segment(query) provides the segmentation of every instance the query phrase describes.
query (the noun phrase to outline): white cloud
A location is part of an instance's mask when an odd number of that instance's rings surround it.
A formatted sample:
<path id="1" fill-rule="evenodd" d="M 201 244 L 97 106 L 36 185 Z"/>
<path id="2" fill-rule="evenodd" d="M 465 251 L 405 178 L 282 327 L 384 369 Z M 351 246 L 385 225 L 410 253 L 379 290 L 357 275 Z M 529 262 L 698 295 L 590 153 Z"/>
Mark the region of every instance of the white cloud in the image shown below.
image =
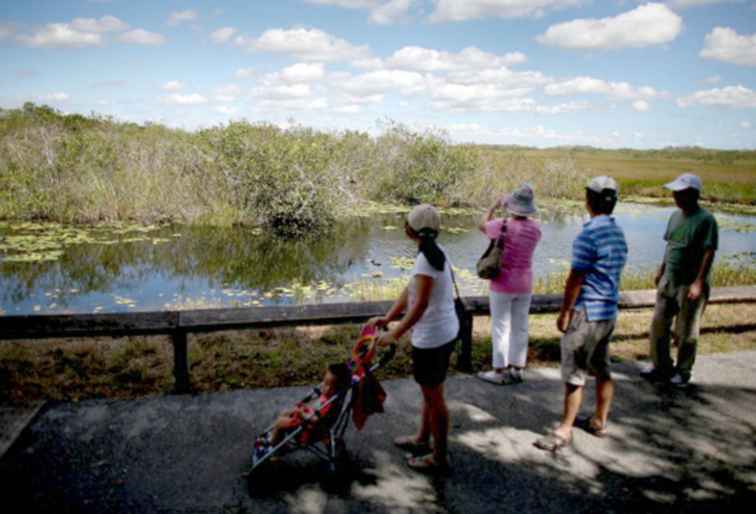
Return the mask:
<path id="1" fill-rule="evenodd" d="M 89 46 L 97 46 L 102 43 L 102 39 L 100 35 L 95 33 L 88 33 L 73 29 L 69 24 L 63 23 L 52 23 L 41 28 L 31 36 L 25 35 L 18 36 L 18 41 L 27 46 L 36 47 L 70 47 L 77 48 Z"/>
<path id="2" fill-rule="evenodd" d="M 448 111 L 463 112 L 473 111 L 478 112 L 527 112 L 541 114 L 559 114 L 575 112 L 590 108 L 590 104 L 586 102 L 570 102 L 551 106 L 540 104 L 530 97 L 508 97 L 507 92 L 490 87 L 449 85 L 451 86 L 434 91 L 432 104 L 435 109 Z"/>
<path id="3" fill-rule="evenodd" d="M 176 92 L 180 90 L 184 87 L 183 83 L 179 81 L 169 81 L 162 85 L 162 89 L 169 92 Z"/>
<path id="4" fill-rule="evenodd" d="M 740 35 L 734 30 L 728 27 L 721 27 L 717 26 L 705 38 L 704 46 L 699 55 L 703 58 L 717 60 L 743 66 L 756 66 L 756 34 L 748 35 Z"/>
<path id="5" fill-rule="evenodd" d="M 321 63 L 297 63 L 283 69 L 280 73 L 281 80 L 291 83 L 304 82 L 310 82 L 320 80 L 325 77 L 324 65 Z"/>
<path id="6" fill-rule="evenodd" d="M 62 102 L 69 100 L 69 95 L 63 92 L 55 92 L 44 96 L 41 98 L 43 101 Z"/>
<path id="7" fill-rule="evenodd" d="M 255 72 L 253 68 L 240 68 L 235 71 L 234 76 L 241 79 L 250 78 L 254 76 Z"/>
<path id="8" fill-rule="evenodd" d="M 329 103 L 327 99 L 323 98 L 280 98 L 278 99 L 264 99 L 257 105 L 261 109 L 275 112 L 288 111 L 319 111 L 329 108 Z"/>
<path id="9" fill-rule="evenodd" d="M 482 51 L 475 47 L 468 47 L 457 53 L 453 53 L 413 46 L 406 46 L 395 52 L 391 57 L 386 60 L 386 66 L 393 68 L 432 72 L 445 71 L 454 71 L 476 69 L 497 68 L 521 63 L 527 60 L 524 54 L 517 52 L 508 53 L 503 56 L 500 56 Z"/>
<path id="10" fill-rule="evenodd" d="M 626 82 L 609 82 L 599 79 L 582 76 L 567 81 L 549 84 L 544 88 L 544 92 L 548 95 L 557 96 L 563 95 L 586 94 L 604 94 L 615 98 L 624 99 L 633 99 L 652 98 L 663 96 L 663 93 L 658 92 L 653 88 L 649 86 L 636 87 Z"/>
<path id="11" fill-rule="evenodd" d="M 366 58 L 354 60 L 351 63 L 351 65 L 357 68 L 371 70 L 378 70 L 384 68 L 384 63 L 382 59 L 373 57 L 371 58 Z"/>
<path id="12" fill-rule="evenodd" d="M 341 106 L 334 108 L 334 111 L 337 112 L 347 114 L 354 114 L 358 113 L 362 111 L 362 106 L 351 104 L 353 105 L 349 105 Z"/>
<path id="13" fill-rule="evenodd" d="M 752 125 L 750 121 L 743 121 L 738 125 L 742 128 L 747 130 L 752 128 Z"/>
<path id="14" fill-rule="evenodd" d="M 238 85 L 234 84 L 227 84 L 229 85 L 222 86 L 216 89 L 216 95 L 215 97 L 216 101 L 226 103 L 235 101 L 241 94 L 241 89 Z"/>
<path id="15" fill-rule="evenodd" d="M 236 113 L 237 112 L 237 108 L 230 106 L 221 105 L 216 107 L 215 106 L 215 110 L 220 113 L 228 115 L 232 115 Z"/>
<path id="16" fill-rule="evenodd" d="M 287 30 L 281 29 L 274 29 L 266 31 L 256 40 L 240 36 L 235 39 L 237 45 L 264 51 L 286 53 L 293 55 L 303 60 L 330 61 L 361 59 L 369 57 L 369 49 L 365 46 L 355 46 L 345 40 L 336 37 L 317 29 L 309 29 L 300 28 Z"/>
<path id="17" fill-rule="evenodd" d="M 123 31 L 129 28 L 128 24 L 115 17 L 110 15 L 107 15 L 100 18 L 99 20 L 95 18 L 76 18 L 71 23 L 71 28 L 78 31 L 99 33 L 110 32 Z"/>
<path id="18" fill-rule="evenodd" d="M 632 103 L 632 105 L 633 109 L 639 112 L 647 112 L 650 108 L 650 106 L 648 102 L 644 100 L 637 100 Z"/>
<path id="19" fill-rule="evenodd" d="M 295 84 L 291 85 L 271 84 L 263 84 L 263 85 L 253 90 L 253 95 L 256 96 L 272 100 L 300 99 L 310 97 L 312 96 L 312 91 L 309 84 Z"/>
<path id="20" fill-rule="evenodd" d="M 740 108 L 756 108 L 756 92 L 739 84 L 738 86 L 730 86 L 723 88 L 716 88 L 704 91 L 699 91 L 686 97 L 678 98 L 677 105 L 683 108 L 695 105 L 718 106 Z"/>
<path id="21" fill-rule="evenodd" d="M 196 20 L 198 16 L 195 10 L 186 10 L 184 11 L 175 11 L 170 14 L 168 21 L 168 25 L 177 25 L 183 22 L 188 21 L 192 21 Z"/>
<path id="22" fill-rule="evenodd" d="M 658 3 L 648 3 L 614 17 L 598 19 L 579 19 L 550 26 L 545 33 L 536 38 L 541 44 L 566 48 L 585 49 L 615 49 L 631 47 L 636 48 L 666 43 L 676 38 L 682 27 L 682 19 L 665 5 Z"/>
<path id="23" fill-rule="evenodd" d="M 122 34 L 119 38 L 120 42 L 145 45 L 161 45 L 166 41 L 164 36 L 141 29 L 136 29 Z"/>
<path id="24" fill-rule="evenodd" d="M 207 98 L 199 94 L 194 94 L 185 95 L 177 94 L 169 95 L 163 98 L 164 102 L 169 104 L 188 105 L 197 105 L 204 104 L 208 102 Z"/>
<path id="25" fill-rule="evenodd" d="M 721 81 L 721 77 L 718 75 L 707 76 L 703 81 L 704 83 L 711 84 L 717 84 Z"/>
<path id="26" fill-rule="evenodd" d="M 231 38 L 236 32 L 236 29 L 232 27 L 223 27 L 211 33 L 211 38 L 214 42 L 219 44 L 228 42 Z"/>
<path id="27" fill-rule="evenodd" d="M 549 83 L 553 82 L 553 79 L 537 71 L 533 71 L 515 72 L 505 67 L 495 69 L 490 69 L 473 72 L 457 72 L 449 74 L 447 78 L 449 81 L 462 84 L 494 84 L 500 87 L 510 89 L 518 89 L 528 91 L 533 88 L 542 86 Z"/>
<path id="28" fill-rule="evenodd" d="M 426 89 L 426 81 L 422 74 L 414 72 L 399 70 L 379 70 L 360 75 L 343 77 L 334 82 L 334 86 L 338 87 L 351 94 L 357 96 L 367 96 L 381 94 L 391 90 L 398 90 L 403 94 L 413 94 L 421 92 Z"/>
<path id="29" fill-rule="evenodd" d="M 405 18 L 414 0 L 392 0 L 383 4 L 372 10 L 369 19 L 371 22 L 382 25 L 386 25 L 400 22 Z"/>
<path id="30" fill-rule="evenodd" d="M 331 5 L 344 8 L 353 9 L 366 9 L 370 10 L 369 20 L 374 23 L 383 25 L 395 23 L 403 19 L 412 5 L 417 0 L 305 0 L 306 3 L 321 5 Z"/>
<path id="31" fill-rule="evenodd" d="M 435 9 L 429 18 L 433 22 L 439 22 L 462 21 L 487 17 L 513 18 L 522 17 L 542 17 L 546 12 L 569 7 L 574 7 L 583 4 L 586 0 L 437 0 Z"/>

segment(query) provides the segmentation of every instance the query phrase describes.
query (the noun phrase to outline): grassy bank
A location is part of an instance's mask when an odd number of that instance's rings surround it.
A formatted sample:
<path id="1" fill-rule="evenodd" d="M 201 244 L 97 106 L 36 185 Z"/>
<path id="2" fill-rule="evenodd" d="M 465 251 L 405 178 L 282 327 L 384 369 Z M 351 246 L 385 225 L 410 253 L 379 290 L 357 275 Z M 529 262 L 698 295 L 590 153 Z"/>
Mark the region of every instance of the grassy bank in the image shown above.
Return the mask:
<path id="1" fill-rule="evenodd" d="M 168 339 L 156 337 L 113 338 L 77 340 L 20 341 L 0 344 L 0 402 L 21 403 L 35 399 L 52 399 L 75 401 L 91 398 L 130 398 L 170 392 L 173 382 L 171 374 L 172 352 Z M 233 389 L 317 384 L 326 363 L 344 361 L 359 332 L 355 326 L 228 332 L 191 337 L 189 354 L 192 383 L 198 392 L 221 391 Z M 703 321 L 699 350 L 702 354 L 756 349 L 756 304 L 744 304 L 736 306 L 709 306 Z M 646 359 L 648 355 L 648 329 L 652 311 L 642 310 L 621 313 L 611 350 L 615 359 Z M 554 327 L 555 315 L 533 315 L 530 320 L 529 367 L 559 366 L 559 334 Z M 491 359 L 489 318 L 476 318 L 473 349 L 473 363 L 476 370 L 489 368 Z M 394 360 L 380 373 L 383 378 L 407 377 L 409 372 L 408 342 L 404 341 Z"/>

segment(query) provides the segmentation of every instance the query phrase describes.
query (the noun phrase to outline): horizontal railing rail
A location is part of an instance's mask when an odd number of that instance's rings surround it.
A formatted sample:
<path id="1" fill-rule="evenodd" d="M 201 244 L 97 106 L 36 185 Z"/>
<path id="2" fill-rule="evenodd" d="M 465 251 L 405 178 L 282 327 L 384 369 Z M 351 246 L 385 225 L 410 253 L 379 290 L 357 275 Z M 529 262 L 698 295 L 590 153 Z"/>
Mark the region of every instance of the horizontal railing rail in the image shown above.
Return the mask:
<path id="1" fill-rule="evenodd" d="M 171 335 L 174 348 L 174 372 L 176 392 L 182 393 L 191 391 L 188 367 L 187 346 L 188 334 L 227 330 L 363 323 L 372 317 L 384 315 L 393 303 L 386 301 L 370 302 L 326 303 L 322 304 L 150 312 L 121 313 L 0 316 L 0 340 L 31 339 L 58 337 L 80 337 L 142 335 Z M 473 317 L 490 315 L 488 296 L 470 296 L 463 298 L 466 308 L 465 317 L 462 321 L 461 344 L 456 367 L 467 372 L 471 369 L 471 353 Z M 756 303 L 756 286 L 713 288 L 709 300 L 710 304 Z M 656 290 L 621 292 L 619 309 L 636 309 L 649 308 L 655 306 Z M 534 314 L 559 312 L 563 295 L 549 294 L 535 294 L 532 299 L 530 312 Z"/>

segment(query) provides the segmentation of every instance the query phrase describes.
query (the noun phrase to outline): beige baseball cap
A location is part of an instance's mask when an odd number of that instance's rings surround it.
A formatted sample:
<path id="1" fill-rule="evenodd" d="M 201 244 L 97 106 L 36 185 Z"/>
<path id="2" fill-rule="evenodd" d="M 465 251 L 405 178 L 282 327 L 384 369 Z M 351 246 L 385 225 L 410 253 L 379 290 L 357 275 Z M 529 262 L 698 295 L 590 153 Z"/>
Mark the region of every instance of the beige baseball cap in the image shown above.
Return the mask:
<path id="1" fill-rule="evenodd" d="M 429 204 L 421 204 L 414 207 L 407 217 L 407 221 L 409 225 L 415 232 L 419 232 L 423 229 L 431 229 L 438 232 L 440 229 L 440 216 L 436 208 Z"/>
<path id="2" fill-rule="evenodd" d="M 616 181 L 612 177 L 606 176 L 598 176 L 593 178 L 588 182 L 587 188 L 597 193 L 601 193 L 603 190 L 608 189 L 618 193 L 618 187 Z"/>

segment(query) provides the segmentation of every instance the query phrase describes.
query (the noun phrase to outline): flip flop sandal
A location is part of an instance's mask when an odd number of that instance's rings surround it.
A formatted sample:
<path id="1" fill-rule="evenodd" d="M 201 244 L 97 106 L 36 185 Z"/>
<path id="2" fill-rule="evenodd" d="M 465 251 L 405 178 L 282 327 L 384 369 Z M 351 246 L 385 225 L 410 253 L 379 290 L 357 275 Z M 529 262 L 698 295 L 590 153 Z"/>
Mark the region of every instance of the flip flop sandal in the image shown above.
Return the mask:
<path id="1" fill-rule="evenodd" d="M 410 457 L 407 461 L 408 466 L 413 469 L 424 472 L 448 472 L 448 464 L 438 464 L 435 460 L 432 453 L 420 456 Z"/>
<path id="2" fill-rule="evenodd" d="M 545 451 L 555 452 L 571 444 L 571 439 L 567 439 L 555 433 L 550 433 L 534 441 L 534 446 Z"/>
<path id="3" fill-rule="evenodd" d="M 577 420 L 576 425 L 577 426 L 593 436 L 601 438 L 606 437 L 608 434 L 607 424 L 600 428 L 596 427 L 593 422 L 593 418 L 582 418 Z"/>
<path id="4" fill-rule="evenodd" d="M 414 455 L 427 454 L 431 451 L 431 447 L 429 443 L 425 442 L 418 442 L 414 436 L 401 436 L 394 439 L 394 445 L 401 449 L 411 453 Z"/>

